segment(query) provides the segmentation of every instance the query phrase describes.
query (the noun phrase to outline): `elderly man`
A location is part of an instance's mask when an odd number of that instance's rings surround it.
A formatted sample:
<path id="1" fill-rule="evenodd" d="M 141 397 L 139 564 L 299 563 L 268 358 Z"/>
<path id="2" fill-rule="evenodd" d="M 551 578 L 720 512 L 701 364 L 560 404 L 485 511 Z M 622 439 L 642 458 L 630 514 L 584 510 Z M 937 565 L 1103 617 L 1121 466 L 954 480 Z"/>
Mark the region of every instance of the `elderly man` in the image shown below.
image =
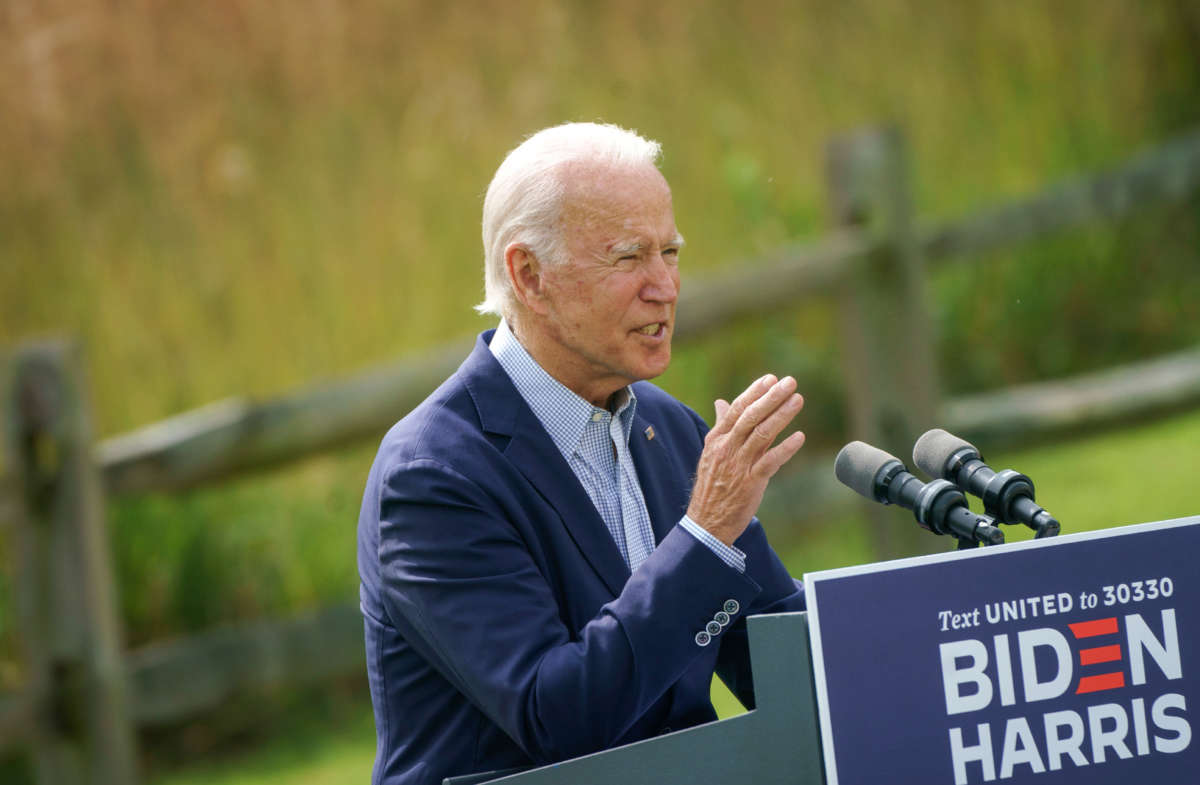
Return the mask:
<path id="1" fill-rule="evenodd" d="M 775 556 L 754 516 L 769 479 L 803 445 L 800 431 L 774 443 L 803 405 L 792 378 L 761 377 L 731 403 L 717 400 L 715 427 L 647 381 L 668 368 L 683 242 L 674 222 L 670 189 L 656 166 L 660 146 L 615 126 L 579 123 L 542 130 L 509 153 L 487 191 L 483 218 L 486 300 L 479 309 L 503 316 L 496 330 L 484 332 L 459 370 L 385 436 L 366 485 L 357 534 L 369 678 L 378 730 L 374 783 L 438 783 L 446 776 L 553 762 L 713 720 L 708 688 L 715 671 L 748 706 L 753 706 L 744 620 L 746 614 L 804 609 L 803 592 Z"/>

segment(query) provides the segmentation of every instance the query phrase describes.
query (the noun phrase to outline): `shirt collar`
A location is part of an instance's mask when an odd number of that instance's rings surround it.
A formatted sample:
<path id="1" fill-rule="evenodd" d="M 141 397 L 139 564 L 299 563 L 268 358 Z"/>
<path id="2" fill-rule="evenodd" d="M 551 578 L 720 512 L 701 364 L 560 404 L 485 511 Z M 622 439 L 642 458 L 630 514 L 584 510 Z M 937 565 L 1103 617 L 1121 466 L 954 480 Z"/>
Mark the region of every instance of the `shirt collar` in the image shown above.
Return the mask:
<path id="1" fill-rule="evenodd" d="M 569 458 L 578 448 L 585 432 L 595 413 L 607 414 L 606 410 L 594 406 L 555 379 L 539 365 L 521 344 L 503 318 L 489 344 L 489 349 L 513 382 L 519 393 L 546 430 L 560 453 Z M 636 409 L 636 397 L 631 386 L 626 386 L 616 393 L 614 400 L 617 407 L 615 415 L 619 420 L 627 445 Z"/>

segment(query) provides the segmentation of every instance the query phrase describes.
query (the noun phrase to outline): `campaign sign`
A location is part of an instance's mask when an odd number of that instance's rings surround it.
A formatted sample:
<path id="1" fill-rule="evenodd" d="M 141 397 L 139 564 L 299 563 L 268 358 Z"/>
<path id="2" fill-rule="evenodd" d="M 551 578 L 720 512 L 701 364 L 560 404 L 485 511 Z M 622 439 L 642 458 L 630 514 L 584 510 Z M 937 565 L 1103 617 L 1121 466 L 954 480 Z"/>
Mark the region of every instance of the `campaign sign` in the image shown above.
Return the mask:
<path id="1" fill-rule="evenodd" d="M 1200 741 L 1193 739 L 1200 706 L 1200 517 L 1183 519 L 806 574 L 811 640 L 828 784 L 905 783 L 960 785 L 1006 781 L 1036 784 L 1200 783 Z"/>

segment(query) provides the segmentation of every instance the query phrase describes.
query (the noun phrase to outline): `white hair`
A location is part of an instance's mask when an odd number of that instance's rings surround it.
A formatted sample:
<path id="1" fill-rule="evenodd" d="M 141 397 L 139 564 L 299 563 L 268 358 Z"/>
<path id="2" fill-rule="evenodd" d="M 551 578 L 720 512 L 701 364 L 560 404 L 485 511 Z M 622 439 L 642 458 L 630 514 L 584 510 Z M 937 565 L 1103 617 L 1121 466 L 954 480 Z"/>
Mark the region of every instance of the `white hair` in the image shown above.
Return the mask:
<path id="1" fill-rule="evenodd" d="M 574 163 L 597 163 L 613 165 L 657 164 L 661 155 L 660 144 L 615 125 L 592 123 L 569 123 L 544 129 L 532 135 L 508 154 L 497 170 L 487 190 L 483 208 L 482 230 L 485 274 L 485 300 L 475 308 L 478 312 L 496 314 L 512 321 L 516 303 L 506 268 L 505 250 L 513 242 L 523 243 L 542 264 L 557 264 L 565 260 L 564 235 L 560 220 L 566 188 L 562 174 L 564 165 Z"/>

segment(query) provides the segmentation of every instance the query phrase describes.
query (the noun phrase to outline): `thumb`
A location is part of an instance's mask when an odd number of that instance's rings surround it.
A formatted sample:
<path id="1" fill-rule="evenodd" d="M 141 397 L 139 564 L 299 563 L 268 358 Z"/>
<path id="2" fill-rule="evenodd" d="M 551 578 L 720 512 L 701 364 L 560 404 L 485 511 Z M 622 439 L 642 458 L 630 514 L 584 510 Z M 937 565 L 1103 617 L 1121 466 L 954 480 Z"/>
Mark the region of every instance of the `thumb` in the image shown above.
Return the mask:
<path id="1" fill-rule="evenodd" d="M 723 399 L 717 399 L 715 402 L 715 409 L 717 420 L 721 419 L 730 408 L 730 404 Z"/>

